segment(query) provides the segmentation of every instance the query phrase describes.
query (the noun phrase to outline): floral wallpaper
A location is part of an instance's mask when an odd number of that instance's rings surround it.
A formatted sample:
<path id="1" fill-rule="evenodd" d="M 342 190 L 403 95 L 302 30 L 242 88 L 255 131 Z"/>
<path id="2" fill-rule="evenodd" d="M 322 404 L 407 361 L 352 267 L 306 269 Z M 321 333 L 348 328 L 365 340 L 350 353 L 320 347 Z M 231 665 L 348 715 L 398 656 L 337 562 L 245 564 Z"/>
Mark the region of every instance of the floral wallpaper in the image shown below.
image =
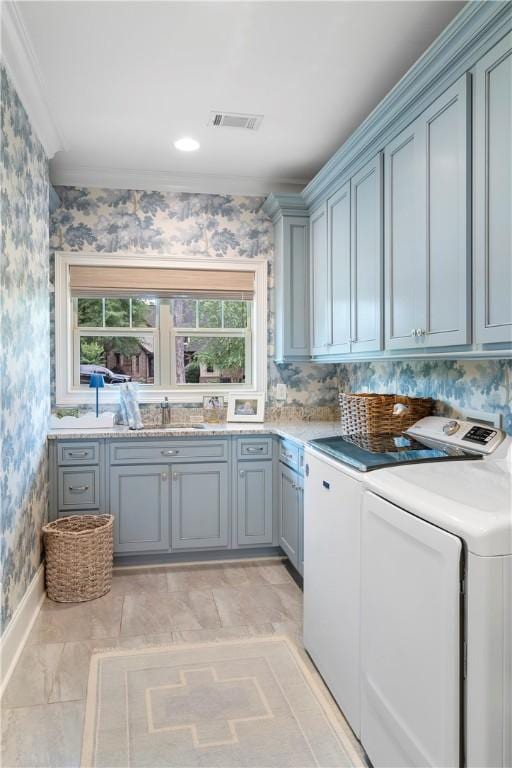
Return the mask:
<path id="1" fill-rule="evenodd" d="M 275 386 L 282 381 L 288 386 L 288 403 L 304 405 L 335 403 L 337 390 L 336 369 L 334 365 L 274 366 L 273 254 L 272 223 L 261 209 L 264 198 L 205 194 L 150 192 L 146 191 L 56 187 L 62 205 L 51 216 L 50 246 L 52 250 L 112 252 L 123 251 L 152 254 L 164 252 L 184 258 L 208 257 L 215 261 L 226 257 L 239 258 L 265 258 L 268 263 L 268 404 L 275 404 Z"/>
<path id="2" fill-rule="evenodd" d="M 376 362 L 345 364 L 339 366 L 339 383 L 341 390 L 349 392 L 361 392 L 397 393 L 413 396 L 427 396 L 437 400 L 436 411 L 442 415 L 459 416 L 464 409 L 479 410 L 502 414 L 502 427 L 512 435 L 512 360 L 477 360 L 473 361 L 449 360 L 405 360 L 393 362 Z"/>
<path id="3" fill-rule="evenodd" d="M 55 250 L 87 250 L 107 253 L 122 250 L 146 253 L 166 252 L 184 257 L 208 256 L 214 261 L 225 257 L 266 258 L 268 262 L 269 291 L 268 340 L 268 406 L 335 406 L 339 388 L 354 391 L 398 392 L 431 396 L 438 400 L 438 412 L 455 415 L 464 407 L 501 412 L 506 430 L 512 433 L 511 396 L 511 363 L 506 361 L 447 361 L 443 360 L 358 363 L 338 365 L 290 363 L 278 366 L 274 364 L 274 301 L 273 280 L 274 270 L 271 222 L 261 210 L 263 198 L 197 194 L 57 187 L 61 205 L 51 217 L 51 248 Z M 287 386 L 287 399 L 285 403 L 276 399 L 276 386 L 282 382 Z"/>
<path id="4" fill-rule="evenodd" d="M 48 501 L 48 480 L 46 438 L 50 408 L 49 375 L 50 366 L 48 284 L 48 163 L 42 146 L 33 132 L 27 115 L 3 67 L 1 71 L 1 196 L 2 200 L 1 229 L 0 359 L 1 481 L 2 514 L 1 519 L 1 566 L 2 594 L 0 626 L 3 633 L 41 561 L 41 528 L 46 520 Z"/>

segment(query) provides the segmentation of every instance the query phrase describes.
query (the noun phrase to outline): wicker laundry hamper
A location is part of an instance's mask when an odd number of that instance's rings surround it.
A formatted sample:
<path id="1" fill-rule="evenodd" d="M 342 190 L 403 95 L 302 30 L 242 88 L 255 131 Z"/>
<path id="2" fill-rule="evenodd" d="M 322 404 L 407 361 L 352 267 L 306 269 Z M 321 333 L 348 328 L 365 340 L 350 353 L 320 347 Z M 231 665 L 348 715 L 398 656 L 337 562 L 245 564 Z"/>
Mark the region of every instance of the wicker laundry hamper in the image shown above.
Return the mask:
<path id="1" fill-rule="evenodd" d="M 113 552 L 113 515 L 75 515 L 56 520 L 43 527 L 46 567 L 46 583 L 48 598 L 60 602 L 80 602 L 95 599 L 109 592 L 112 582 Z"/>
<path id="2" fill-rule="evenodd" d="M 398 433 L 411 426 L 420 419 L 431 414 L 434 406 L 434 400 L 430 398 L 420 398 L 389 394 L 360 393 L 356 394 L 339 393 L 339 400 L 342 430 L 346 435 L 357 434 L 361 435 L 388 434 Z M 394 413 L 396 404 L 402 404 L 406 409 L 397 409 L 398 413 Z"/>

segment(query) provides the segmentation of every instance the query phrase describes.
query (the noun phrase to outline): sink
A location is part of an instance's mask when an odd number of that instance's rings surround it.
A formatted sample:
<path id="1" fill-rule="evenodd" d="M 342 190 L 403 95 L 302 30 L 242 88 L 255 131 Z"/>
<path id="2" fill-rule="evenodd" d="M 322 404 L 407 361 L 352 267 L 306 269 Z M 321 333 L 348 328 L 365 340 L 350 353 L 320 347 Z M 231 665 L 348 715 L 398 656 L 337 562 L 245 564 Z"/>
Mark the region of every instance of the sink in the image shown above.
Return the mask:
<path id="1" fill-rule="evenodd" d="M 168 431 L 188 429 L 200 430 L 205 429 L 205 425 L 201 423 L 173 423 L 170 425 L 166 425 L 144 426 L 141 431 L 153 431 L 157 430 Z"/>

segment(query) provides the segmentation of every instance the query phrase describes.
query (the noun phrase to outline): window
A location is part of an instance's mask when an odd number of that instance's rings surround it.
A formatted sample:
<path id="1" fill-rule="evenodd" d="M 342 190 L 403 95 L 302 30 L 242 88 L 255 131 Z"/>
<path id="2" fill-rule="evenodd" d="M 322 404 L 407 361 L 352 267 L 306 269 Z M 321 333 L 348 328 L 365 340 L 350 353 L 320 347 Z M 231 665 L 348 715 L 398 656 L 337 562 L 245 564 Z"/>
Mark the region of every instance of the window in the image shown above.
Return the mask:
<path id="1" fill-rule="evenodd" d="M 155 351 L 158 347 L 159 302 L 155 299 L 121 298 L 105 297 L 99 298 L 73 297 L 73 359 L 74 363 L 73 378 L 75 385 L 88 386 L 91 373 L 102 372 L 106 384 L 118 384 L 125 381 L 136 381 L 145 385 L 155 384 Z"/>
<path id="2" fill-rule="evenodd" d="M 117 384 L 127 381 L 137 381 L 140 385 L 230 384 L 251 384 L 252 336 L 251 327 L 252 301 L 212 299 L 152 299 L 103 297 L 99 298 L 73 297 L 74 331 L 73 335 L 74 383 L 87 387 L 92 373 L 101 371 L 107 384 Z M 168 344 L 170 355 L 161 356 L 158 351 Z M 171 363 L 167 371 L 162 363 L 162 357 Z"/>
<path id="3" fill-rule="evenodd" d="M 247 260 L 213 269 L 210 261 L 203 265 L 187 262 L 187 269 L 170 261 L 152 260 L 149 269 L 146 260 L 123 258 L 123 266 L 110 267 L 117 257 L 86 257 L 82 254 L 56 254 L 56 387 L 59 406 L 90 400 L 89 383 L 92 372 L 102 372 L 107 387 L 102 393 L 104 402 L 117 401 L 116 387 L 124 381 L 138 381 L 141 402 L 161 401 L 164 392 L 171 400 L 197 402 L 205 391 L 233 392 L 264 391 L 266 375 L 266 266 L 264 262 L 251 263 Z M 248 290 L 241 285 L 254 287 Z"/>

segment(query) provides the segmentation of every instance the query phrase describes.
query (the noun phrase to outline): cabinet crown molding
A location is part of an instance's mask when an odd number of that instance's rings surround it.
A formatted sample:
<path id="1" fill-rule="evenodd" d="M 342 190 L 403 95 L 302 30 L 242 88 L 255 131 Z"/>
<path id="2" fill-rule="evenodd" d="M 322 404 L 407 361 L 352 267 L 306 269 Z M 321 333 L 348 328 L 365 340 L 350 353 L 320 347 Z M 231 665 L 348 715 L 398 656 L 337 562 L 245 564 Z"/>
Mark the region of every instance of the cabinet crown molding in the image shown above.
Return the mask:
<path id="1" fill-rule="evenodd" d="M 390 140 L 410 123 L 445 90 L 474 65 L 512 26 L 512 2 L 471 0 L 402 78 L 327 162 L 303 190 L 302 195 L 310 211 L 322 200 L 327 198 L 346 179 L 360 168 Z"/>
<path id="2" fill-rule="evenodd" d="M 308 213 L 307 205 L 301 193 L 291 193 L 287 194 L 271 193 L 266 199 L 261 209 L 275 222 L 280 216 L 306 216 Z"/>

